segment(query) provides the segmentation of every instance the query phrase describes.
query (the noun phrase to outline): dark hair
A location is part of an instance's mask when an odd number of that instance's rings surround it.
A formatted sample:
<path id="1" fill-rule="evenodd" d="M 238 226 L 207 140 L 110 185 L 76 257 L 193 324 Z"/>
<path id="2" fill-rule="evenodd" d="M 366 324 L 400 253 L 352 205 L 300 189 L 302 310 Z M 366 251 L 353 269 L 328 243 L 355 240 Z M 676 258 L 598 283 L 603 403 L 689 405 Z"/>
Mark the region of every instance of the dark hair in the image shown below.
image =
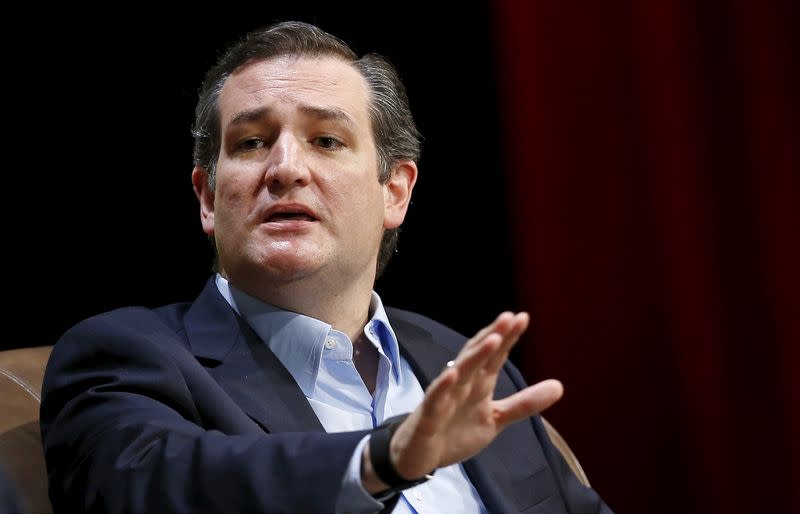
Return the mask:
<path id="1" fill-rule="evenodd" d="M 199 94 L 199 99 L 195 112 L 195 123 L 192 131 L 194 138 L 194 165 L 203 167 L 208 173 L 210 188 L 215 189 L 216 166 L 221 147 L 221 130 L 218 101 L 223 85 L 231 74 L 241 67 L 256 62 L 284 56 L 310 57 L 329 56 L 337 57 L 353 65 L 366 80 L 370 96 L 369 113 L 379 163 L 378 176 L 381 183 L 386 183 L 391 176 L 393 167 L 399 160 L 408 159 L 418 161 L 420 152 L 419 135 L 411 114 L 405 89 L 394 66 L 386 59 L 376 54 L 367 54 L 359 58 L 348 45 L 338 38 L 311 24 L 293 21 L 277 23 L 266 28 L 253 31 L 229 48 L 207 73 Z M 377 277 L 382 273 L 396 248 L 400 227 L 384 231 L 378 258 Z"/>

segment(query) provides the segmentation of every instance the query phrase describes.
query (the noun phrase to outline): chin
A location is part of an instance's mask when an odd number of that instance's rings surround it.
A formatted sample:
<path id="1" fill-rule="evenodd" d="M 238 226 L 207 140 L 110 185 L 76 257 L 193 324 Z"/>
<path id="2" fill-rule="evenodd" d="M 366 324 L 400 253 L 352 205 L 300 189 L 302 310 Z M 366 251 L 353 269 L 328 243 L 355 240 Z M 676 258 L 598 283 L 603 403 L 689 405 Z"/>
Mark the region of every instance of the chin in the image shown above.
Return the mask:
<path id="1" fill-rule="evenodd" d="M 287 282 L 299 280 L 312 276 L 319 271 L 321 267 L 319 263 L 315 261 L 307 259 L 302 259 L 297 256 L 273 256 L 266 258 L 261 261 L 259 273 L 264 273 L 276 280 L 283 282 Z"/>

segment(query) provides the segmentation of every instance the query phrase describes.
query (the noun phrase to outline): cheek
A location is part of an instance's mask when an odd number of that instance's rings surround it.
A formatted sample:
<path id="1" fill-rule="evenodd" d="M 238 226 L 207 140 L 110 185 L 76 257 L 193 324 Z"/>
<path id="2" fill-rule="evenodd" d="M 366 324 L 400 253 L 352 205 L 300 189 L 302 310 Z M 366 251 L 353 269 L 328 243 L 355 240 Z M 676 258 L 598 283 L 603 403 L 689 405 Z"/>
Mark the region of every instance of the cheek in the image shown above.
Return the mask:
<path id="1" fill-rule="evenodd" d="M 232 237 L 243 229 L 247 223 L 248 217 L 248 209 L 245 196 L 237 190 L 218 186 L 217 192 L 215 196 L 215 229 L 218 234 L 227 234 Z"/>
<path id="2" fill-rule="evenodd" d="M 245 184 L 239 179 L 218 181 L 215 195 L 217 208 L 230 211 L 240 211 L 245 205 L 247 201 L 247 193 Z"/>
<path id="3" fill-rule="evenodd" d="M 377 172 L 373 170 L 365 171 L 363 170 L 356 172 L 342 172 L 332 174 L 325 179 L 323 187 L 327 190 L 329 197 L 345 200 L 352 205 L 357 204 L 363 206 L 371 205 L 377 197 L 382 204 L 383 200 L 383 188 L 378 180 Z"/>

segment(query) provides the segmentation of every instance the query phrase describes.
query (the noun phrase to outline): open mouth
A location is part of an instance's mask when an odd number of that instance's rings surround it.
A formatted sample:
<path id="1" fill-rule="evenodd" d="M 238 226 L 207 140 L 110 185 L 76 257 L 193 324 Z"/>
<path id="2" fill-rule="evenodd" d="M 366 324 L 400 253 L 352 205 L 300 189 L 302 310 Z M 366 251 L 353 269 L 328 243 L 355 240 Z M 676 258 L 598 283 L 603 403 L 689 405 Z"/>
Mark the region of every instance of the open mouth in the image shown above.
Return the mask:
<path id="1" fill-rule="evenodd" d="M 307 213 L 303 212 L 295 211 L 288 211 L 286 212 L 277 212 L 273 213 L 267 217 L 266 221 L 267 223 L 274 222 L 297 221 L 316 221 L 316 219 Z"/>
<path id="2" fill-rule="evenodd" d="M 264 214 L 265 217 L 263 222 L 275 226 L 283 226 L 287 228 L 294 227 L 298 227 L 305 222 L 314 222 L 319 221 L 314 211 L 309 207 L 301 203 L 289 202 L 285 203 L 273 204 Z"/>

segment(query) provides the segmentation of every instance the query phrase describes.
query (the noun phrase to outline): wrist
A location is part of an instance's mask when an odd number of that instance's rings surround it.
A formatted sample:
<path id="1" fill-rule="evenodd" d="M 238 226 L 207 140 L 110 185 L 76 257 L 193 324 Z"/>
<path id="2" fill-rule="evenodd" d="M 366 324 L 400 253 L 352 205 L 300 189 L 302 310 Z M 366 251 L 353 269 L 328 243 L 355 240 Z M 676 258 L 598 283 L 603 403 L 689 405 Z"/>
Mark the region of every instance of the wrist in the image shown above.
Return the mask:
<path id="1" fill-rule="evenodd" d="M 365 486 L 370 491 L 367 480 L 369 480 L 373 487 L 380 487 L 375 492 L 390 489 L 394 491 L 400 491 L 414 486 L 424 482 L 432 477 L 433 471 L 429 474 L 414 478 L 406 478 L 399 473 L 395 466 L 397 459 L 397 449 L 392 446 L 393 434 L 409 414 L 388 419 L 374 431 L 370 435 L 369 443 L 365 447 L 364 459 L 362 461 L 363 468 L 366 472 L 364 480 Z M 371 482 L 373 477 L 376 482 Z"/>
<path id="2" fill-rule="evenodd" d="M 380 480 L 373 467 L 371 461 L 371 457 L 369 449 L 369 444 L 367 443 L 364 447 L 361 459 L 361 475 L 362 485 L 364 488 L 370 495 L 377 496 L 381 493 L 388 491 L 391 487 Z"/>

